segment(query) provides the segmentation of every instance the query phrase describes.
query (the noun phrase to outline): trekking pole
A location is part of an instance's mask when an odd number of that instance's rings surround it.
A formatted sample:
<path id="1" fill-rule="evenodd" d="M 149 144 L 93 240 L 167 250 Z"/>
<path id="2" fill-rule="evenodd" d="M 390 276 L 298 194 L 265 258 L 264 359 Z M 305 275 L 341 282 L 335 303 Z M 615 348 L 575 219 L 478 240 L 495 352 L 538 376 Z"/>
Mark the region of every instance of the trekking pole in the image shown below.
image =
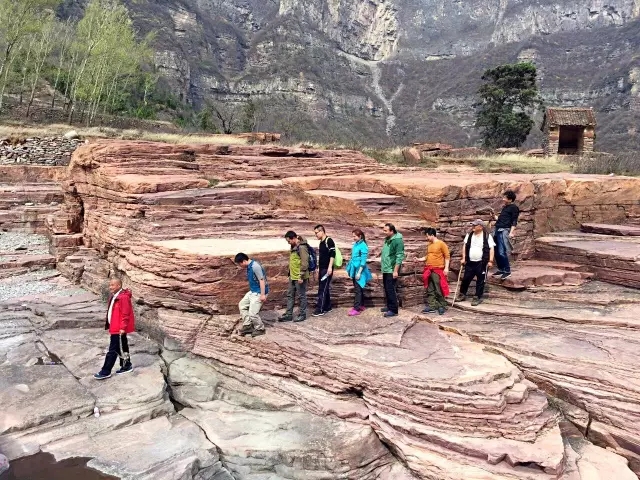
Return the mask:
<path id="1" fill-rule="evenodd" d="M 456 288 L 453 301 L 451 307 L 452 307 L 452 309 L 455 304 L 457 297 L 460 285 L 460 284 L 462 273 L 464 269 L 464 265 L 461 265 L 459 272 Z"/>
<path id="2" fill-rule="evenodd" d="M 129 352 L 125 353 L 123 349 L 122 334 L 119 334 L 119 339 L 120 355 L 119 355 L 123 363 L 122 368 L 125 368 L 130 357 L 129 356 Z"/>

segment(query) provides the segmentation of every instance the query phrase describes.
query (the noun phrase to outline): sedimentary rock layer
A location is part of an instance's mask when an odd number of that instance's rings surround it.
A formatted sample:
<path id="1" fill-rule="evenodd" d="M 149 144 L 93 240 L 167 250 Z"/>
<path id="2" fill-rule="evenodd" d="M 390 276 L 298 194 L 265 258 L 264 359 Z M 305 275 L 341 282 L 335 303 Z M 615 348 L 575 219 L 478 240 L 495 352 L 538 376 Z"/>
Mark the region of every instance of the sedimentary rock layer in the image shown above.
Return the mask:
<path id="1" fill-rule="evenodd" d="M 334 428 L 334 416 L 351 423 L 341 424 L 346 438 L 369 445 L 372 430 L 422 479 L 569 479 L 594 465 L 599 449 L 588 454 L 589 444 L 564 444 L 556 410 L 549 406 L 546 396 L 504 357 L 512 358 L 544 388 L 552 382 L 504 348 L 491 352 L 468 340 L 426 324 L 409 313 L 387 320 L 370 310 L 356 319 L 347 319 L 343 311 L 299 325 L 270 323 L 268 335 L 253 340 L 233 334 L 238 325 L 236 305 L 246 289 L 245 273 L 232 264 L 232 256 L 242 249 L 266 266 L 273 292 L 265 310 L 282 306 L 287 270 L 287 246 L 281 235 L 290 228 L 306 236 L 321 222 L 347 255 L 354 226 L 366 230 L 375 280 L 368 291 L 369 306 L 381 305 L 378 258 L 382 244 L 381 225 L 391 220 L 405 236 L 408 257 L 399 286 L 405 308 L 422 302 L 421 264 L 414 259 L 425 254 L 420 228 L 434 224 L 454 253 L 454 268 L 469 220 L 488 217 L 489 208 L 499 209 L 502 191 L 515 189 L 522 212 L 515 241 L 517 257 L 533 255 L 535 236 L 578 227 L 583 222 L 621 222 L 637 220 L 640 214 L 636 200 L 640 180 L 622 177 L 507 175 L 503 176 L 430 174 L 423 170 L 383 167 L 356 152 L 280 148 L 158 145 L 142 142 L 100 142 L 78 149 L 69 168 L 64 213 L 49 223 L 55 235 L 82 235 L 82 246 L 55 253 L 62 271 L 97 292 L 109 273 L 121 273 L 142 307 L 141 324 L 176 348 L 175 357 L 188 352 L 211 360 L 213 368 L 236 369 L 219 374 L 259 384 L 274 404 L 286 408 L 287 398 L 295 398 L 297 421 L 290 424 L 274 413 L 255 414 L 286 431 L 291 425 L 308 424 L 314 427 L 302 436 L 312 443 L 319 432 Z M 174 387 L 189 408 L 185 415 L 213 436 L 217 433 L 234 472 L 246 467 L 240 452 L 257 448 L 253 440 L 235 441 L 246 429 L 246 405 L 230 402 L 212 386 L 218 374 L 208 374 L 182 389 L 185 365 L 177 364 Z M 373 471 L 364 469 L 335 437 L 321 448 L 308 448 L 299 454 L 305 458 L 323 455 L 330 460 L 311 471 L 340 471 L 344 478 L 364 478 L 376 469 L 393 468 L 375 442 L 366 450 Z M 604 428 L 598 441 L 632 458 L 633 449 L 623 443 L 634 436 L 612 429 L 635 418 L 627 404 L 619 413 L 611 412 L 616 402 L 600 401 Z M 533 289 L 550 284 L 584 283 L 591 273 L 565 263 L 565 269 L 539 265 L 513 287 Z M 281 475 L 299 467 L 262 452 L 254 455 Z M 341 271 L 336 276 L 336 306 L 349 302 L 347 279 Z M 625 461 L 612 455 L 610 463 L 628 479 Z M 597 401 L 574 393 L 566 403 Z M 222 413 L 238 421 L 237 425 L 219 420 Z M 309 411 L 332 419 L 310 419 Z M 618 395 L 601 386 L 602 395 Z M 576 380 L 574 391 L 585 387 Z M 615 441 L 601 441 L 607 434 Z"/>
<path id="2" fill-rule="evenodd" d="M 64 213 L 58 214 L 50 223 L 64 249 L 53 251 L 59 261 L 72 254 L 77 233 L 83 232 L 83 244 L 98 251 L 109 263 L 99 269 L 109 271 L 109 264 L 124 272 L 146 303 L 154 306 L 225 313 L 233 312 L 245 279 L 229 260 L 235 253 L 223 248 L 227 243 L 242 247 L 268 265 L 276 305 L 282 304 L 286 283 L 287 246 L 281 235 L 290 229 L 309 237 L 316 223 L 324 223 L 347 257 L 354 227 L 364 228 L 370 245 L 371 269 L 379 275 L 379 256 L 382 243 L 381 226 L 391 220 L 405 237 L 407 257 L 398 289 L 405 307 L 422 301 L 421 265 L 414 260 L 424 255 L 425 244 L 420 228 L 435 224 L 453 252 L 453 268 L 457 268 L 460 246 L 470 220 L 479 217 L 489 220 L 488 208 L 499 209 L 501 193 L 507 188 L 515 188 L 522 212 L 515 242 L 515 254 L 523 258 L 534 253 L 533 235 L 576 226 L 583 221 L 622 221 L 638 217 L 638 205 L 633 199 L 639 187 L 638 179 L 604 177 L 507 175 L 503 176 L 431 174 L 419 169 L 401 169 L 383 166 L 357 152 L 241 146 L 236 147 L 168 145 L 140 142 L 104 141 L 82 147 L 75 153 L 67 181 Z M 379 304 L 382 297 L 381 283 L 376 279 L 367 295 L 371 305 Z M 335 291 L 348 292 L 349 282 L 338 273 Z M 336 305 L 348 305 L 349 293 L 336 296 Z M 268 240 L 268 246 L 260 242 L 245 244 L 248 239 Z M 63 263 L 62 270 L 73 270 Z M 82 277 L 76 268 L 74 275 Z"/>
<path id="3" fill-rule="evenodd" d="M 466 301 L 456 305 L 464 311 L 451 311 L 445 317 L 429 316 L 424 318 L 450 330 L 460 333 L 499 352 L 523 370 L 527 378 L 545 390 L 568 418 L 593 442 L 625 456 L 636 473 L 640 473 L 640 436 L 640 378 L 638 374 L 636 352 L 640 343 L 640 295 L 637 290 L 594 282 L 578 287 L 539 288 L 531 292 L 511 293 L 492 287 L 490 301 L 472 309 Z"/>
<path id="4" fill-rule="evenodd" d="M 588 270 L 594 273 L 597 279 L 624 286 L 629 286 L 640 288 L 640 239 L 636 236 L 615 236 L 576 232 L 560 232 L 550 236 L 541 237 L 536 240 L 536 250 L 539 257 L 544 259 L 565 262 L 572 262 L 586 266 Z"/>

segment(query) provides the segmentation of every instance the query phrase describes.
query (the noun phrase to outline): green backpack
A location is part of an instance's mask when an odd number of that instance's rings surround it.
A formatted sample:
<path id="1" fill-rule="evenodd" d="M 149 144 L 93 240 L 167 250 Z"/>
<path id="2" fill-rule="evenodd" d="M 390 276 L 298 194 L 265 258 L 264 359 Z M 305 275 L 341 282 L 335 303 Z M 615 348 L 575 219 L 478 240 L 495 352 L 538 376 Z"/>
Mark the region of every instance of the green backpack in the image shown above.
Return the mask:
<path id="1" fill-rule="evenodd" d="M 343 264 L 343 257 L 341 252 L 337 245 L 335 245 L 335 256 L 333 266 L 336 268 L 340 268 Z M 325 243 L 328 242 L 329 236 L 325 241 Z"/>

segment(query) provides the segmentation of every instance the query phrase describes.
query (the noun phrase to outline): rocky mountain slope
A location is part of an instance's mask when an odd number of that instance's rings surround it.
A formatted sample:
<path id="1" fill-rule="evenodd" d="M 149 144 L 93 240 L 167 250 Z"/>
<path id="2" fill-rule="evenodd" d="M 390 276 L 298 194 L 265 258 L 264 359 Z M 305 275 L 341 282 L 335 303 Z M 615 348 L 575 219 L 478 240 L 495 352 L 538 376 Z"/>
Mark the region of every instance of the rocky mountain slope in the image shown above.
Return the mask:
<path id="1" fill-rule="evenodd" d="M 543 96 L 549 104 L 596 106 L 601 126 L 598 147 L 608 150 L 631 148 L 640 143 L 634 126 L 640 119 L 640 61 L 636 50 L 640 40 L 640 4 L 638 0 L 586 1 L 575 0 L 537 1 L 510 0 L 451 2 L 436 0 L 199 0 L 191 3 L 178 0 L 139 1 L 125 0 L 141 32 L 157 31 L 156 62 L 178 96 L 198 106 L 210 101 L 241 103 L 250 98 L 264 104 L 268 114 L 261 127 L 281 130 L 293 138 L 342 142 L 381 143 L 405 143 L 416 139 L 471 144 L 477 139 L 471 126 L 473 96 L 484 68 L 519 58 L 533 60 L 540 67 Z M 83 0 L 66 0 L 63 16 L 78 10 Z"/>

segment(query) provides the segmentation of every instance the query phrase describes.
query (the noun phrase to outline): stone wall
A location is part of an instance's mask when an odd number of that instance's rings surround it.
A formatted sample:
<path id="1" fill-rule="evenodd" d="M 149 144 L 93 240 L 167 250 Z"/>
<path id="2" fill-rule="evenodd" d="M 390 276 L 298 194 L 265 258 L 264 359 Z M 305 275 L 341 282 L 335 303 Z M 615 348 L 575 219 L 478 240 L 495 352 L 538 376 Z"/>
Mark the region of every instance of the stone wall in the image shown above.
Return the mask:
<path id="1" fill-rule="evenodd" d="M 32 137 L 24 139 L 8 138 L 0 140 L 0 164 L 11 165 L 35 164 L 53 166 L 57 166 L 68 165 L 72 154 L 83 141 L 77 138 L 53 137 Z"/>

